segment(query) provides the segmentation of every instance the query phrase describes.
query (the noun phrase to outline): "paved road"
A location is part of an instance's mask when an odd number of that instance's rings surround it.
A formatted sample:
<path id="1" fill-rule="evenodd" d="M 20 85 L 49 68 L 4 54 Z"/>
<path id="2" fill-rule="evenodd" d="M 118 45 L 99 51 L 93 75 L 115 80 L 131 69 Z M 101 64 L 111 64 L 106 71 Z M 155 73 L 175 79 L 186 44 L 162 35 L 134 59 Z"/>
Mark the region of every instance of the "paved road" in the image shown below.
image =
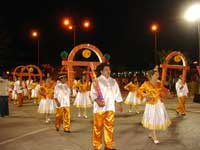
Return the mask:
<path id="1" fill-rule="evenodd" d="M 55 131 L 54 124 L 55 119 L 53 114 L 51 117 L 51 122 L 48 124 L 44 123 L 44 116 L 37 113 L 37 107 L 32 100 L 26 100 L 23 107 L 18 107 L 10 102 L 10 116 L 8 117 L 0 118 L 0 150 L 92 150 L 91 134 L 92 132 L 92 109 L 88 109 L 89 118 L 87 119 L 77 117 L 77 110 L 72 105 L 71 110 L 72 117 L 71 122 L 71 133 L 66 133 L 61 130 L 59 132 Z M 187 112 L 187 116 L 183 117 L 178 117 L 175 112 L 176 102 L 176 98 L 165 100 L 165 105 L 173 124 L 165 131 L 158 132 L 158 136 L 161 142 L 159 145 L 155 145 L 147 136 L 149 131 L 141 126 L 140 122 L 142 118 L 142 114 L 144 109 L 144 105 L 140 106 L 141 114 L 136 114 L 135 112 L 129 113 L 127 111 L 127 107 L 125 104 L 123 113 L 116 112 L 115 127 L 115 146 L 121 150 L 146 150 L 144 149 L 153 150 L 200 150 L 200 103 L 194 103 L 191 98 L 186 102 Z"/>

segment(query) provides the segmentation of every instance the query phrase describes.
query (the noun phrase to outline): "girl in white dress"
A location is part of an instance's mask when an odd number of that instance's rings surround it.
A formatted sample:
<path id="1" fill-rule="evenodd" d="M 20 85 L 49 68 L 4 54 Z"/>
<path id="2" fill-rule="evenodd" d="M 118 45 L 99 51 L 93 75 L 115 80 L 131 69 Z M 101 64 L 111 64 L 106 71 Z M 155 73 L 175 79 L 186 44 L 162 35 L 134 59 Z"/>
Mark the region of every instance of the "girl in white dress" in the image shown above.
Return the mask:
<path id="1" fill-rule="evenodd" d="M 40 113 L 44 113 L 45 115 L 45 122 L 48 123 L 50 121 L 49 114 L 55 114 L 56 110 L 56 104 L 53 98 L 54 94 L 54 83 L 52 81 L 47 79 L 45 83 L 40 88 L 39 93 L 41 97 L 41 100 L 39 104 L 38 111 Z"/>
<path id="2" fill-rule="evenodd" d="M 84 118 L 88 118 L 87 113 L 87 109 L 88 107 L 92 107 L 91 98 L 90 100 L 90 95 L 91 81 L 90 83 L 88 76 L 87 78 L 86 74 L 83 74 L 81 80 L 78 80 L 78 81 L 75 87 L 77 88 L 78 92 L 77 94 L 73 105 L 75 105 L 78 109 L 78 117 L 81 117 L 81 108 L 84 109 L 83 112 L 83 116 Z"/>
<path id="3" fill-rule="evenodd" d="M 156 135 L 156 130 L 164 130 L 168 128 L 170 126 L 171 122 L 168 116 L 166 109 L 162 100 L 163 97 L 168 95 L 169 93 L 167 89 L 162 86 L 158 79 L 159 77 L 159 73 L 157 69 L 155 69 L 148 72 L 149 81 L 146 81 L 141 85 L 140 90 L 145 98 L 146 98 L 146 104 L 144 113 L 142 121 L 142 125 L 150 130 L 149 136 L 153 141 L 156 144 L 160 143 Z"/>
<path id="4" fill-rule="evenodd" d="M 39 97 L 40 83 L 37 81 L 36 81 L 31 84 L 32 88 L 31 93 L 31 98 L 34 99 L 34 104 L 37 104 L 38 106 L 39 102 L 38 101 Z"/>
<path id="5" fill-rule="evenodd" d="M 132 108 L 133 106 L 137 114 L 141 113 L 140 112 L 138 106 L 138 105 L 142 104 L 142 95 L 140 93 L 139 91 L 138 93 L 139 85 L 136 75 L 135 77 L 134 75 L 133 82 L 132 81 L 128 83 L 128 84 L 124 86 L 124 89 L 129 91 L 129 92 L 124 102 L 125 104 L 129 106 L 128 112 L 132 112 Z"/>

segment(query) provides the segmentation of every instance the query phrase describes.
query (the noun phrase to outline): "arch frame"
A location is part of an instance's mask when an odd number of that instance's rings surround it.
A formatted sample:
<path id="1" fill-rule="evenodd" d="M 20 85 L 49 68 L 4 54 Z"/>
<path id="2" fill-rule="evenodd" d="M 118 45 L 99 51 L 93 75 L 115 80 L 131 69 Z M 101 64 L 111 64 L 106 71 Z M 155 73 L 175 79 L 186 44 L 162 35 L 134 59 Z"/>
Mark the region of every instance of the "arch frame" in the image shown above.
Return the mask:
<path id="1" fill-rule="evenodd" d="M 168 68 L 171 69 L 175 69 L 182 70 L 182 79 L 185 84 L 186 80 L 187 72 L 190 68 L 188 64 L 187 60 L 183 53 L 182 53 L 179 51 L 174 51 L 170 53 L 169 53 L 165 59 L 165 61 L 161 64 L 160 65 L 160 66 L 162 69 L 161 81 L 163 85 L 164 84 L 166 80 L 167 72 Z M 180 57 L 183 64 L 184 65 L 175 65 L 169 64 L 170 60 L 176 56 L 178 55 Z"/>
<path id="2" fill-rule="evenodd" d="M 25 65 L 19 65 L 21 66 L 17 66 L 12 73 L 13 74 L 13 78 L 17 78 L 15 77 L 18 76 L 21 78 L 24 77 L 28 77 L 30 81 L 31 77 L 40 77 L 40 82 L 42 79 L 42 78 L 44 75 L 38 66 L 34 65 L 29 65 L 23 66 Z M 39 73 L 33 73 L 28 69 L 32 68 L 34 69 Z M 20 70 L 18 73 L 19 68 Z M 26 71 L 28 72 L 23 72 Z"/>
<path id="3" fill-rule="evenodd" d="M 95 53 L 97 56 L 99 61 L 94 61 L 92 62 L 94 65 L 95 66 L 99 65 L 101 63 L 106 61 L 105 57 L 104 56 L 100 50 L 95 46 L 91 44 L 82 44 L 75 46 L 71 51 L 67 59 L 63 59 L 62 62 L 62 67 L 60 72 L 58 73 L 67 74 L 68 78 L 68 84 L 71 88 L 72 87 L 74 80 L 74 71 L 73 67 L 76 66 L 89 66 L 89 65 L 91 62 L 92 61 L 74 61 L 75 55 L 82 49 L 88 49 Z"/>

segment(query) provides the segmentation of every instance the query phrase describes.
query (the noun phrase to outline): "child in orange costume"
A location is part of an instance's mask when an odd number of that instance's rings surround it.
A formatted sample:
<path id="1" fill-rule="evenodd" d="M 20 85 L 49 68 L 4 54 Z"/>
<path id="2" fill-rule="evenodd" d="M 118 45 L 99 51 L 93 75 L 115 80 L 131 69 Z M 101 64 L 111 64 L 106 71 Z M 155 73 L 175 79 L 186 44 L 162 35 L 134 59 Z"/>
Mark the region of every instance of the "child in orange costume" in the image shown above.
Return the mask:
<path id="1" fill-rule="evenodd" d="M 124 89 L 128 90 L 129 92 L 126 98 L 124 103 L 127 105 L 129 105 L 129 109 L 128 112 L 132 112 L 132 106 L 134 106 L 136 113 L 139 114 L 140 112 L 137 106 L 138 105 L 142 103 L 142 95 L 141 95 L 139 91 L 138 93 L 139 88 L 139 84 L 136 76 L 134 76 L 133 82 L 135 83 L 132 83 L 132 81 L 130 82 L 126 85 L 125 85 Z"/>

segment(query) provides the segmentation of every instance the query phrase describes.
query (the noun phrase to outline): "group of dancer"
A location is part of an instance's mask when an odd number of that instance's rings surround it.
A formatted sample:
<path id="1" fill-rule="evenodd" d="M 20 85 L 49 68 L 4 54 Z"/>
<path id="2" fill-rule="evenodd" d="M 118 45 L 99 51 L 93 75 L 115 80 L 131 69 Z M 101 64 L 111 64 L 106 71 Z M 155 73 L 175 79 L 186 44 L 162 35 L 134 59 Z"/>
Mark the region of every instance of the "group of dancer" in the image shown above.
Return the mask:
<path id="1" fill-rule="evenodd" d="M 40 82 L 36 80 L 29 79 L 25 80 L 25 79 L 21 77 L 17 77 L 17 78 L 12 81 L 13 80 L 10 80 L 9 85 L 9 101 L 13 100 L 15 105 L 16 103 L 19 107 L 23 106 L 23 103 L 24 99 L 34 99 L 34 103 L 37 104 L 38 104 L 40 99 L 38 95 L 38 92 L 40 87 L 43 83 L 42 81 Z"/>
<path id="2" fill-rule="evenodd" d="M 59 76 L 57 81 L 55 82 L 50 78 L 46 79 L 45 83 L 40 87 L 38 94 L 40 95 L 41 99 L 38 108 L 38 112 L 40 113 L 44 113 L 45 115 L 45 123 L 49 123 L 50 119 L 49 115 L 51 114 L 55 114 L 56 121 L 55 126 L 57 131 L 59 131 L 61 122 L 63 119 L 63 128 L 65 132 L 70 132 L 70 105 L 72 96 L 76 98 L 75 99 L 73 103 L 74 106 L 77 107 L 77 116 L 79 117 L 83 116 L 86 120 L 88 118 L 87 113 L 87 109 L 88 107 L 92 107 L 92 102 L 91 100 L 89 90 L 90 92 L 91 83 L 87 78 L 86 74 L 83 74 L 81 78 L 81 79 L 76 82 L 75 83 L 72 88 L 73 90 L 67 85 L 67 76 L 65 75 L 61 75 Z"/>
<path id="3" fill-rule="evenodd" d="M 161 83 L 159 79 L 159 71 L 157 67 L 147 72 L 148 80 L 143 82 L 144 83 L 139 83 L 136 75 L 131 82 L 127 84 L 124 88 L 129 91 L 127 96 L 123 102 L 123 100 L 119 86 L 116 80 L 111 77 L 111 69 L 109 64 L 105 63 L 101 63 L 101 64 L 97 66 L 96 71 L 98 75 L 97 79 L 99 88 L 103 97 L 99 97 L 99 92 L 97 89 L 97 84 L 89 80 L 87 74 L 83 74 L 80 80 L 76 81 L 71 89 L 67 84 L 67 75 L 60 75 L 55 83 L 51 78 L 46 79 L 40 86 L 38 93 L 40 100 L 38 108 L 38 112 L 45 114 L 45 122 L 47 123 L 50 121 L 49 114 L 55 114 L 55 125 L 56 131 L 60 131 L 61 121 L 63 121 L 63 126 L 64 132 L 70 132 L 70 117 L 71 119 L 70 110 L 70 106 L 71 96 L 72 94 L 75 98 L 73 105 L 78 108 L 77 115 L 79 117 L 83 116 L 86 120 L 88 117 L 87 112 L 87 108 L 93 106 L 93 131 L 92 136 L 93 146 L 95 150 L 101 150 L 102 146 L 102 136 L 104 136 L 105 150 L 115 150 L 114 146 L 114 138 L 113 134 L 114 130 L 115 110 L 115 105 L 121 113 L 123 110 L 122 103 L 129 105 L 128 111 L 131 112 L 133 106 L 137 114 L 141 113 L 137 107 L 140 104 L 145 103 L 145 107 L 143 117 L 141 122 L 143 126 L 149 130 L 148 137 L 156 144 L 160 143 L 156 133 L 157 130 L 166 130 L 170 126 L 171 122 L 167 113 L 163 100 L 165 97 L 170 96 L 169 90 L 164 87 Z M 188 92 L 187 85 L 185 85 L 179 81 L 176 86 L 179 91 L 179 104 L 176 110 L 179 114 L 185 115 L 185 108 L 184 104 Z"/>

